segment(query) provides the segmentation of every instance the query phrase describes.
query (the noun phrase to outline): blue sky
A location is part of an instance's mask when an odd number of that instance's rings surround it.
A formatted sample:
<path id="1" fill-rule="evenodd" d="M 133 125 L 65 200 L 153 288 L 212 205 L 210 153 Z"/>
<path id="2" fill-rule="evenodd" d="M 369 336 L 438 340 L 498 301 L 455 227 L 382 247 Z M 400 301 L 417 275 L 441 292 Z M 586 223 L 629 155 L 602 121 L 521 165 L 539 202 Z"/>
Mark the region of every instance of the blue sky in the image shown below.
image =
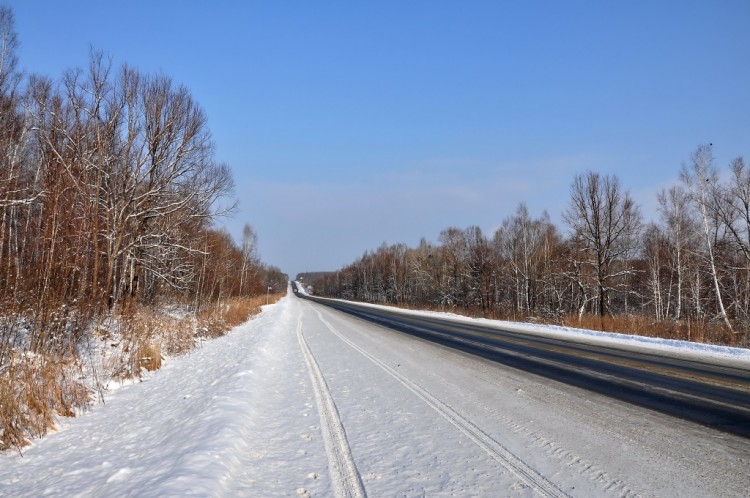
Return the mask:
<path id="1" fill-rule="evenodd" d="M 416 245 L 421 237 L 434 241 L 445 227 L 478 225 L 489 235 L 523 201 L 535 217 L 546 209 L 559 226 L 574 175 L 590 170 L 616 175 L 640 204 L 647 220 L 655 217 L 655 192 L 676 183 L 680 167 L 699 144 L 713 142 L 717 166 L 723 168 L 736 156 L 750 154 L 750 1 L 732 1 L 392 1 L 360 2 L 131 0 L 127 2 L 0 0 L 14 10 L 20 42 L 20 65 L 28 71 L 59 77 L 66 68 L 86 66 L 90 46 L 146 72 L 161 72 L 186 85 L 207 113 L 219 160 L 232 166 L 240 208 L 224 225 L 238 238 L 246 221 L 259 233 L 261 258 L 294 276 L 298 272 L 337 269 L 384 242 Z"/>

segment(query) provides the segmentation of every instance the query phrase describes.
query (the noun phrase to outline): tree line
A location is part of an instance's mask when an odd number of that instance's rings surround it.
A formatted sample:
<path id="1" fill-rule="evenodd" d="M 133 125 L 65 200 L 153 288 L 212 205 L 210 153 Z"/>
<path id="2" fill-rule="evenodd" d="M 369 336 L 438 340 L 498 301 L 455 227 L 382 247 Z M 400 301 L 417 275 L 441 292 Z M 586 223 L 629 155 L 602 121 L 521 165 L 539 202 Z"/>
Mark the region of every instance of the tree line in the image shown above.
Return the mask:
<path id="1" fill-rule="evenodd" d="M 477 225 L 464 229 L 453 227 L 441 231 L 437 245 L 423 239 L 417 247 L 384 244 L 336 272 L 319 279 L 314 285 L 316 293 L 332 297 L 405 306 L 457 310 L 489 317 L 591 323 L 594 316 L 603 328 L 616 317 L 638 317 L 646 327 L 657 328 L 670 336 L 693 339 L 691 330 L 701 329 L 702 339 L 747 346 L 750 314 L 750 170 L 741 156 L 730 163 L 727 175 L 718 175 L 711 144 L 698 146 L 680 173 L 681 182 L 658 193 L 658 220 L 645 224 L 641 211 L 616 175 L 604 175 L 591 171 L 574 176 L 568 204 L 562 215 L 565 232 L 553 223 L 546 212 L 534 218 L 523 203 L 488 237 Z"/>
<path id="2" fill-rule="evenodd" d="M 57 79 L 42 75 L 24 76 L 18 68 L 18 41 L 10 8 L 0 7 L 0 314 L 5 320 L 0 326 L 0 351 L 8 352 L 19 341 L 29 341 L 28 347 L 35 352 L 62 351 L 74 345 L 91 317 L 132 303 L 147 304 L 178 300 L 196 308 L 234 296 L 265 293 L 267 284 L 283 288 L 287 278 L 276 268 L 263 265 L 257 256 L 255 231 L 247 225 L 239 245 L 227 232 L 214 227 L 216 219 L 232 210 L 220 206 L 234 190 L 230 168 L 216 160 L 206 115 L 187 89 L 166 76 L 146 74 L 126 64 L 116 68 L 109 59 L 92 50 L 87 69 L 71 69 Z M 19 316 L 30 334 L 19 332 Z"/>

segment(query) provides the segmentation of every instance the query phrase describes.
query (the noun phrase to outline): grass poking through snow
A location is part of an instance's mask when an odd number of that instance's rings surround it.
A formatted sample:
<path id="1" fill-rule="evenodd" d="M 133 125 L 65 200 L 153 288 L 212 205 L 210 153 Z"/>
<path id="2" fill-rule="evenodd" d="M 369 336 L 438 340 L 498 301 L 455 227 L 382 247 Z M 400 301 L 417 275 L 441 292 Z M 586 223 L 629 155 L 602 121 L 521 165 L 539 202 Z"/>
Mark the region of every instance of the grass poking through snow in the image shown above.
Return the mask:
<path id="1" fill-rule="evenodd" d="M 172 313 L 152 307 L 135 307 L 95 323 L 76 351 L 61 357 L 16 350 L 4 355 L 0 370 L 0 450 L 20 449 L 29 444 L 31 439 L 41 437 L 55 427 L 56 416 L 72 416 L 89 406 L 95 396 L 102 399 L 109 383 L 140 378 L 145 372 L 159 370 L 166 357 L 184 354 L 194 348 L 199 341 L 224 335 L 234 327 L 245 322 L 260 312 L 263 304 L 276 302 L 285 294 L 276 294 L 269 297 L 237 298 L 213 306 L 198 313 Z"/>

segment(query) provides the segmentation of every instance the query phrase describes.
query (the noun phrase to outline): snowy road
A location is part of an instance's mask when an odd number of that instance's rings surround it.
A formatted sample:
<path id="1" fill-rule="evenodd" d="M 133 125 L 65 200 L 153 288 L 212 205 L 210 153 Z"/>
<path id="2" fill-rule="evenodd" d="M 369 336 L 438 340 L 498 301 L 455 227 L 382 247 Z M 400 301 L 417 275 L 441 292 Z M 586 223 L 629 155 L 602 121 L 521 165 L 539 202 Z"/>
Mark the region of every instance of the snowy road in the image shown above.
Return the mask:
<path id="1" fill-rule="evenodd" d="M 739 359 L 739 354 L 732 356 L 701 354 L 690 354 L 686 343 L 677 342 L 678 348 L 655 347 L 637 348 L 631 339 L 614 344 L 589 337 L 577 337 L 576 331 L 569 329 L 564 334 L 553 332 L 549 326 L 544 329 L 529 330 L 527 325 L 496 321 L 458 320 L 442 314 L 432 314 L 337 300 L 315 298 L 305 297 L 373 323 L 380 325 L 519 369 L 662 412 L 748 438 L 750 434 L 750 362 Z M 743 353 L 735 348 L 724 348 L 724 352 Z"/>
<path id="2" fill-rule="evenodd" d="M 432 496 L 747 496 L 749 488 L 750 441 L 524 372 L 376 326 L 290 295 L 229 335 L 211 342 L 186 357 L 175 359 L 146 382 L 121 388 L 90 413 L 64 423 L 62 429 L 23 452 L 0 456 L 0 495 L 20 496 Z"/>

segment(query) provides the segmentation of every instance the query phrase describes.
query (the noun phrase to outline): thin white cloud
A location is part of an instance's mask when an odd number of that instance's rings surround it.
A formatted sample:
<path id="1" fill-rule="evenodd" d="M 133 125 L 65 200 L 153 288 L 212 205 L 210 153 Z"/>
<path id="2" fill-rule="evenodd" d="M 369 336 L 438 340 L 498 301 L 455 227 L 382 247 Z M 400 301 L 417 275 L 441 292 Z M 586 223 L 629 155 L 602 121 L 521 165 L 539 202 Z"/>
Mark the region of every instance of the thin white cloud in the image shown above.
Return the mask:
<path id="1" fill-rule="evenodd" d="M 554 200 L 567 197 L 567 189 L 574 174 L 590 166 L 594 160 L 581 156 L 538 159 L 527 163 L 513 162 L 489 165 L 467 158 L 428 159 L 413 169 L 392 170 L 368 183 L 324 180 L 317 182 L 248 182 L 240 187 L 243 213 L 258 213 L 256 220 L 238 220 L 229 226 L 238 234 L 244 221 L 254 224 L 259 233 L 262 256 L 269 262 L 278 264 L 286 271 L 294 272 L 309 269 L 334 269 L 350 262 L 367 250 L 375 249 L 381 242 L 416 244 L 422 236 L 435 241 L 440 231 L 451 226 L 465 227 L 475 225 L 489 228 L 488 237 L 505 217 L 513 213 L 520 202 L 525 202 L 536 217 L 546 210 L 554 217 L 563 207 Z"/>

